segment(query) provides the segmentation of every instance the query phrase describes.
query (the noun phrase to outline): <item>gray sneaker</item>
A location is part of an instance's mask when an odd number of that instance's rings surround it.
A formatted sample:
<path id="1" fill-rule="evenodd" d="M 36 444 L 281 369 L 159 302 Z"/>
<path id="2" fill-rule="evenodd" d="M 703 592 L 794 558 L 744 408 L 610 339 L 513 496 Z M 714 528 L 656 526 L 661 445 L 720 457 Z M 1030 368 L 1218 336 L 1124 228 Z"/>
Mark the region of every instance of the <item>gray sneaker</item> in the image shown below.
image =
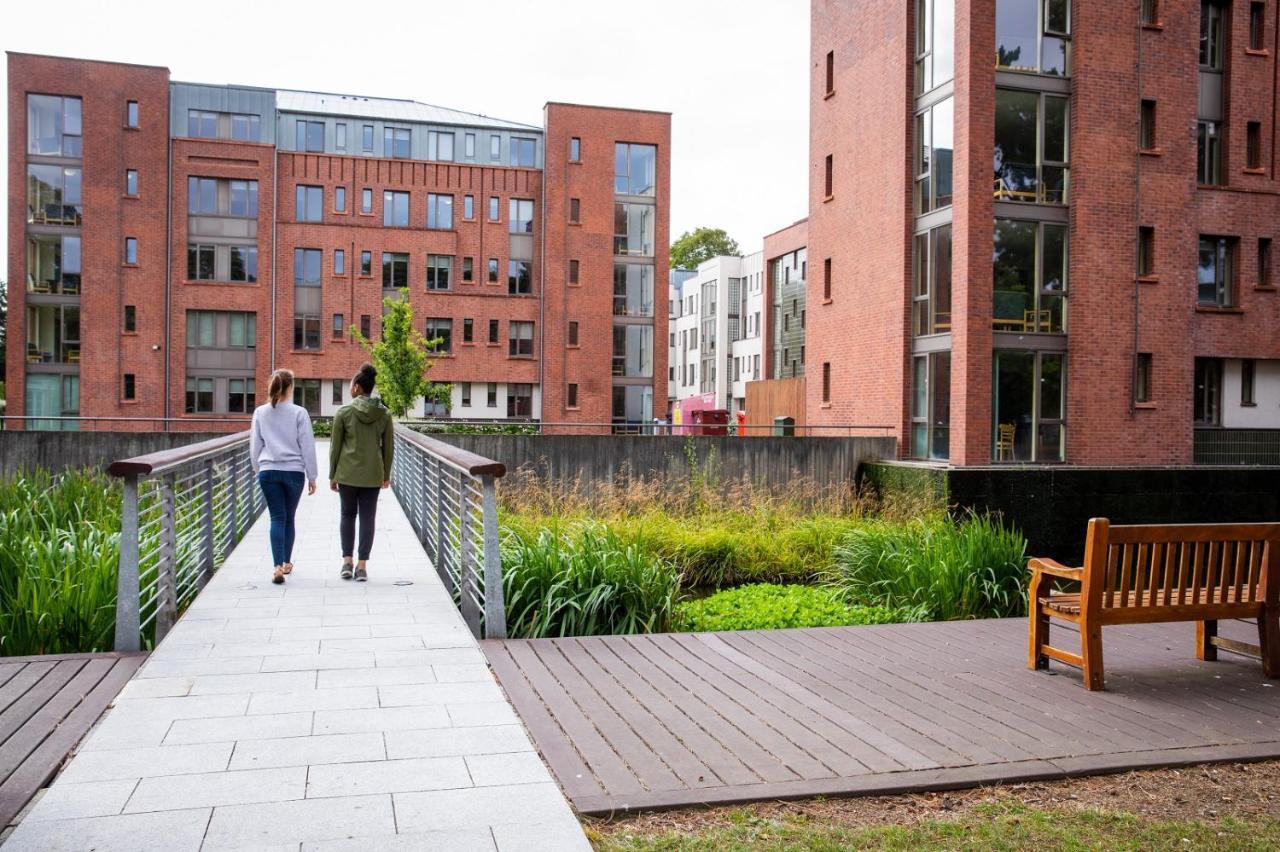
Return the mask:
<path id="1" fill-rule="evenodd" d="M 367 581 L 367 572 L 365 568 L 357 567 L 355 571 L 355 580 L 359 582 L 363 582 Z"/>
<path id="2" fill-rule="evenodd" d="M 352 564 L 344 562 L 341 569 L 340 578 L 344 580 L 351 580 L 353 576 L 353 568 Z"/>

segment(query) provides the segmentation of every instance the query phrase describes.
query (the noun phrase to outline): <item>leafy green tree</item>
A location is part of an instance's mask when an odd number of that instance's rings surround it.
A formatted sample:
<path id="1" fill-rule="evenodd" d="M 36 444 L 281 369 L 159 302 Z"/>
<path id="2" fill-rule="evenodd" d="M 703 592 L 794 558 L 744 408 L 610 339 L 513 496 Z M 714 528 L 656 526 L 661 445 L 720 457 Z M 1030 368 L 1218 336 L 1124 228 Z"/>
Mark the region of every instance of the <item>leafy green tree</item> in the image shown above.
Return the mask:
<path id="1" fill-rule="evenodd" d="M 350 334 L 369 352 L 374 366 L 378 370 L 377 385 L 379 396 L 392 414 L 398 418 L 403 417 L 421 396 L 436 402 L 448 402 L 451 385 L 431 382 L 426 375 L 434 364 L 429 353 L 442 342 L 442 338 L 428 340 L 414 328 L 414 315 L 406 290 L 399 290 L 397 296 L 385 298 L 381 337 L 376 343 L 366 339 L 354 325 L 350 329 Z"/>
<path id="2" fill-rule="evenodd" d="M 672 268 L 689 269 L 696 269 L 700 263 L 718 256 L 742 256 L 737 242 L 730 237 L 724 229 L 716 229 L 705 227 L 699 227 L 692 231 L 685 232 L 671 245 L 670 262 Z"/>
<path id="3" fill-rule="evenodd" d="M 5 379 L 6 363 L 7 317 L 7 284 L 0 279 L 0 399 L 4 399 L 5 395 L 4 383 Z"/>

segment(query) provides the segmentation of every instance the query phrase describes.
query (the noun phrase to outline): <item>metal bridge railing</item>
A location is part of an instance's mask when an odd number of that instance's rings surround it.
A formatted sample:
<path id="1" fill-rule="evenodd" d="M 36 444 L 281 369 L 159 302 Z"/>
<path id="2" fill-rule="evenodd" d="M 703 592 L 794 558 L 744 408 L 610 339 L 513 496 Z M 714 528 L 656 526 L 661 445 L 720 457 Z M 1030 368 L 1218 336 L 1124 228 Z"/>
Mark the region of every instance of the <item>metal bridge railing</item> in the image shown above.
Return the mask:
<path id="1" fill-rule="evenodd" d="M 108 466 L 108 474 L 122 478 L 124 487 L 116 618 L 115 651 L 137 651 L 150 640 L 157 645 L 172 627 L 181 607 L 193 599 L 262 511 L 264 503 L 252 469 L 248 431 L 115 462 Z"/>
<path id="2" fill-rule="evenodd" d="M 503 465 L 399 425 L 395 429 L 395 451 L 391 483 L 395 494 L 433 565 L 476 638 L 506 638 L 506 629 L 495 481 L 506 473 Z"/>

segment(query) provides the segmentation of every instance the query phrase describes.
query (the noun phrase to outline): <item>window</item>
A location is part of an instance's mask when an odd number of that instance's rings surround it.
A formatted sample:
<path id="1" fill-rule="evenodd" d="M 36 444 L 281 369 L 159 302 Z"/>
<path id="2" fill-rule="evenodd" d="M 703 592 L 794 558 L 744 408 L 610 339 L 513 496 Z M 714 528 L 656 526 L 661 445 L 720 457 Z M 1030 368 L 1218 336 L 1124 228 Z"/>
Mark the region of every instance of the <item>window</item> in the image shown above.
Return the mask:
<path id="1" fill-rule="evenodd" d="M 489 322 L 489 331 L 488 342 L 496 345 L 499 341 L 499 320 L 495 319 L 491 319 Z"/>
<path id="2" fill-rule="evenodd" d="M 404 159 L 410 157 L 410 130 L 406 128 L 384 127 L 383 157 Z"/>
<path id="3" fill-rule="evenodd" d="M 260 116 L 256 114 L 244 114 L 232 113 L 231 118 L 231 139 L 241 141 L 260 141 Z M 345 147 L 345 125 L 338 125 L 341 132 L 340 138 L 344 140 L 340 147 Z"/>
<path id="4" fill-rule="evenodd" d="M 314 152 L 324 152 L 324 121 L 311 121 L 297 120 L 295 126 L 296 135 L 295 142 L 295 149 L 299 151 Z"/>
<path id="5" fill-rule="evenodd" d="M 28 202 L 28 223 L 41 224 L 82 225 L 82 169 L 50 165 L 29 164 L 27 168 L 28 176 L 27 198 Z"/>
<path id="6" fill-rule="evenodd" d="M 1065 456 L 1065 371 L 1066 359 L 1064 354 L 1018 350 L 997 350 L 993 357 L 993 392 L 992 459 L 997 462 L 1062 462 Z"/>
<path id="7" fill-rule="evenodd" d="M 137 321 L 136 306 L 132 305 L 124 305 L 124 332 L 129 333 L 135 333 L 137 330 Z"/>
<path id="8" fill-rule="evenodd" d="M 996 201 L 1033 202 L 1063 204 L 1068 203 L 1068 98 L 1019 90 L 997 89 L 995 104 L 995 137 L 994 160 L 995 195 Z"/>
<path id="9" fill-rule="evenodd" d="M 567 340 L 567 345 L 572 346 L 579 346 L 579 323 L 576 321 L 569 321 L 568 325 Z"/>
<path id="10" fill-rule="evenodd" d="M 335 148 L 339 150 L 345 150 L 347 146 L 347 125 L 341 122 L 336 124 L 335 129 Z"/>
<path id="11" fill-rule="evenodd" d="M 452 352 L 452 319 L 433 317 L 426 320 L 426 337 L 428 345 L 434 352 L 446 354 Z"/>
<path id="12" fill-rule="evenodd" d="M 127 237 L 125 240 L 125 263 L 131 265 L 136 265 L 138 262 L 138 240 L 134 237 Z"/>
<path id="13" fill-rule="evenodd" d="M 654 317 L 654 267 L 647 264 L 630 264 L 614 263 L 613 314 L 617 316 Z"/>
<path id="14" fill-rule="evenodd" d="M 318 186 L 297 185 L 296 190 L 295 208 L 296 212 L 296 221 L 303 222 L 318 222 L 322 221 L 323 188 Z"/>
<path id="15" fill-rule="evenodd" d="M 335 249 L 333 257 L 333 270 L 335 275 L 345 275 L 345 251 L 341 249 Z"/>
<path id="16" fill-rule="evenodd" d="M 568 383 L 566 395 L 566 407 L 571 408 L 578 408 L 578 384 L 574 383 Z"/>
<path id="17" fill-rule="evenodd" d="M 912 455 L 917 458 L 949 459 L 950 371 L 951 353 L 944 351 L 913 357 L 912 390 Z"/>
<path id="18" fill-rule="evenodd" d="M 569 162 L 581 162 L 581 139 L 578 137 L 571 137 L 569 147 Z"/>
<path id="19" fill-rule="evenodd" d="M 1139 226 L 1138 233 L 1137 273 L 1141 278 L 1155 275 L 1155 257 L 1154 228 L 1150 226 Z"/>
<path id="20" fill-rule="evenodd" d="M 82 277 L 82 243 L 79 235 L 27 234 L 27 292 L 45 294 L 63 294 L 72 295 L 80 293 Z"/>
<path id="21" fill-rule="evenodd" d="M 487 383 L 486 396 L 486 406 L 490 408 L 496 408 L 497 384 L 493 382 Z"/>
<path id="22" fill-rule="evenodd" d="M 649 325 L 620 325 L 613 326 L 612 375 L 617 377 L 640 378 L 651 378 L 653 374 L 653 327 Z"/>
<path id="23" fill-rule="evenodd" d="M 295 284 L 308 285 L 319 285 L 321 278 L 321 249 L 294 248 L 294 278 Z"/>
<path id="24" fill-rule="evenodd" d="M 1222 375 L 1223 371 L 1222 360 L 1217 358 L 1196 358 L 1194 364 L 1194 388 L 1193 421 L 1196 426 L 1221 426 Z"/>
<path id="25" fill-rule="evenodd" d="M 1255 121 L 1249 121 L 1246 126 L 1246 169 L 1262 169 L 1261 123 Z"/>
<path id="26" fill-rule="evenodd" d="M 513 320 L 508 323 L 509 331 L 509 357 L 533 357 L 533 339 L 534 323 L 530 322 Z"/>
<path id="27" fill-rule="evenodd" d="M 28 154 L 78 158 L 82 156 L 82 103 L 80 98 L 31 94 L 27 96 Z"/>
<path id="28" fill-rule="evenodd" d="M 947 224 L 916 235 L 913 244 L 913 329 L 916 336 L 951 332 L 952 246 L 952 226 Z"/>
<path id="29" fill-rule="evenodd" d="M 1241 406 L 1251 407 L 1256 405 L 1255 398 L 1255 377 L 1256 365 L 1254 359 L 1242 359 L 1241 364 Z"/>
<path id="30" fill-rule="evenodd" d="M 1224 7 L 1213 0 L 1201 0 L 1200 12 L 1199 65 L 1204 70 L 1221 70 L 1223 66 L 1224 28 Z"/>
<path id="31" fill-rule="evenodd" d="M 579 260 L 575 259 L 570 259 L 569 262 L 568 279 L 568 283 L 573 284 L 578 284 L 580 272 Z"/>
<path id="32" fill-rule="evenodd" d="M 1271 238 L 1259 238 L 1257 249 L 1257 287 L 1273 287 L 1272 274 L 1272 254 L 1271 250 L 1272 242 Z"/>
<path id="33" fill-rule="evenodd" d="M 1159 5 L 1159 0 L 1141 0 L 1140 5 L 1140 22 L 1144 25 L 1155 25 L 1158 23 Z"/>
<path id="34" fill-rule="evenodd" d="M 210 378 L 186 378 L 186 396 L 185 413 L 212 413 L 214 409 L 214 380 Z"/>
<path id="35" fill-rule="evenodd" d="M 472 318 L 465 318 L 463 321 L 463 343 L 470 343 L 474 342 L 474 322 Z"/>
<path id="36" fill-rule="evenodd" d="M 516 234 L 531 234 L 533 230 L 533 219 L 534 215 L 533 208 L 534 203 L 532 200 L 512 198 L 509 202 L 509 233 Z"/>
<path id="37" fill-rule="evenodd" d="M 135 129 L 139 128 L 139 106 L 137 101 L 133 100 L 128 100 L 126 106 L 125 127 Z"/>
<path id="38" fill-rule="evenodd" d="M 569 223 L 580 223 L 580 198 L 570 198 L 569 217 Z"/>
<path id="39" fill-rule="evenodd" d="M 825 361 L 822 366 L 822 402 L 826 403 L 830 403 L 831 399 L 831 364 Z"/>
<path id="40" fill-rule="evenodd" d="M 236 282 L 253 283 L 257 281 L 258 263 L 258 250 L 256 246 L 229 246 L 229 280 Z"/>
<path id="41" fill-rule="evenodd" d="M 915 188 L 914 195 L 915 211 L 918 215 L 953 204 L 952 167 L 954 145 L 954 98 L 947 98 L 915 116 Z"/>
<path id="42" fill-rule="evenodd" d="M 499 201 L 498 197 L 492 196 L 489 199 L 489 211 L 488 218 L 492 221 L 498 221 L 499 217 Z"/>
<path id="43" fill-rule="evenodd" d="M 136 397 L 136 381 L 135 374 L 127 373 L 123 375 L 122 399 L 127 400 L 134 400 Z"/>
<path id="44" fill-rule="evenodd" d="M 428 131 L 428 159 L 433 160 L 454 161 L 454 148 L 455 134 L 451 131 Z"/>
<path id="45" fill-rule="evenodd" d="M 464 195 L 464 219 L 470 220 L 474 218 L 474 195 Z"/>
<path id="46" fill-rule="evenodd" d="M 524 137 L 512 137 L 510 141 L 510 162 L 512 166 L 532 168 L 536 166 L 536 139 Z"/>
<path id="47" fill-rule="evenodd" d="M 488 258 L 488 281 L 491 283 L 497 283 L 498 281 L 499 269 L 498 258 Z"/>
<path id="48" fill-rule="evenodd" d="M 1250 50 L 1260 51 L 1264 49 L 1263 45 L 1265 25 L 1265 2 L 1250 2 L 1248 44 Z"/>
<path id="49" fill-rule="evenodd" d="M 409 227 L 410 192 L 384 191 L 383 210 L 383 226 L 388 227 Z"/>
<path id="50" fill-rule="evenodd" d="M 74 304 L 60 305 L 39 305 L 28 303 L 26 309 L 27 357 L 34 363 L 74 364 L 80 362 L 80 307 Z"/>
<path id="51" fill-rule="evenodd" d="M 953 79 L 954 75 L 954 0 L 915 0 L 915 93 L 919 95 Z M 832 92 L 833 76 L 831 68 L 832 54 L 828 54 L 828 92 Z"/>
<path id="52" fill-rule="evenodd" d="M 344 213 L 347 211 L 346 198 L 346 187 L 342 186 L 335 187 L 334 204 L 335 212 Z"/>
<path id="53" fill-rule="evenodd" d="M 426 282 L 427 290 L 450 290 L 452 256 L 445 255 L 429 254 L 427 260 Z"/>
<path id="54" fill-rule="evenodd" d="M 294 327 L 294 336 L 293 349 L 298 350 L 320 350 L 320 330 L 321 320 L 318 315 L 314 315 L 298 313 L 295 306 Z"/>
<path id="55" fill-rule="evenodd" d="M 460 403 L 462 407 L 470 407 L 472 404 L 472 384 L 469 382 L 463 382 L 460 387 Z"/>
<path id="56" fill-rule="evenodd" d="M 360 265 L 360 275 L 368 277 L 372 275 L 372 251 L 365 250 L 361 252 Z"/>
<path id="57" fill-rule="evenodd" d="M 1140 109 L 1139 136 L 1139 147 L 1143 150 L 1153 150 L 1156 146 L 1156 104 L 1154 100 L 1142 99 Z"/>
<path id="58" fill-rule="evenodd" d="M 214 215 L 218 213 L 217 187 L 218 181 L 213 178 L 188 177 L 188 214 L 193 215 Z"/>
<path id="59" fill-rule="evenodd" d="M 828 154 L 825 158 L 824 171 L 824 197 L 829 198 L 833 196 L 833 155 Z"/>
<path id="60" fill-rule="evenodd" d="M 331 403 L 334 405 L 341 405 L 344 399 L 343 382 L 341 379 L 333 379 L 331 382 Z"/>
<path id="61" fill-rule="evenodd" d="M 125 195 L 132 197 L 138 196 L 138 171 L 134 169 L 130 169 L 126 171 L 125 191 Z"/>
<path id="62" fill-rule="evenodd" d="M 371 338 L 371 315 L 361 315 L 360 320 L 360 334 L 367 340 Z"/>
<path id="63" fill-rule="evenodd" d="M 195 138 L 217 138 L 218 113 L 193 109 L 188 111 L 188 121 L 187 136 Z"/>
<path id="64" fill-rule="evenodd" d="M 408 286 L 409 255 L 405 253 L 397 253 L 383 252 L 382 257 L 382 288 L 387 289 L 393 289 L 404 288 Z"/>
<path id="65" fill-rule="evenodd" d="M 496 134 L 492 134 L 490 137 L 490 159 L 495 162 L 500 160 L 500 136 Z"/>
<path id="66" fill-rule="evenodd" d="M 620 255 L 652 257 L 654 253 L 654 227 L 656 216 L 656 207 L 650 204 L 620 202 L 615 204 L 614 247 L 614 255 Z"/>
<path id="67" fill-rule="evenodd" d="M 615 193 L 621 195 L 636 195 L 651 196 L 656 194 L 656 146 L 639 144 L 615 143 Z"/>
<path id="68" fill-rule="evenodd" d="M 363 188 L 361 195 L 361 214 L 372 214 L 373 210 L 373 192 L 371 188 Z"/>
<path id="69" fill-rule="evenodd" d="M 635 433 L 640 431 L 637 426 L 653 423 L 653 387 L 647 386 L 632 386 L 614 386 L 612 390 L 612 404 L 611 411 L 615 432 L 626 432 Z"/>
<path id="70" fill-rule="evenodd" d="M 341 340 L 344 334 L 344 319 L 343 314 L 339 313 L 332 314 L 332 338 L 335 340 Z"/>
<path id="71" fill-rule="evenodd" d="M 508 291 L 510 295 L 527 295 L 532 293 L 532 263 L 528 261 L 512 259 L 508 261 Z"/>
<path id="72" fill-rule="evenodd" d="M 1152 401 L 1152 353 L 1138 353 L 1135 366 L 1134 391 L 1134 401 L 1138 403 L 1146 403 Z"/>
<path id="73" fill-rule="evenodd" d="M 464 137 L 464 156 L 468 159 L 474 159 L 476 154 L 476 133 L 466 133 Z"/>
<path id="74" fill-rule="evenodd" d="M 362 128 L 362 150 L 367 153 L 372 153 L 374 145 L 374 129 L 372 125 L 365 124 Z"/>
<path id="75" fill-rule="evenodd" d="M 996 219 L 994 231 L 993 271 L 993 330 L 1023 333 L 1054 332 L 1066 332 L 1066 306 L 1068 255 L 1067 229 L 1065 225 L 1006 219 Z"/>
<path id="76" fill-rule="evenodd" d="M 826 53 L 825 68 L 825 93 L 829 95 L 834 93 L 834 52 L 830 51 Z"/>
<path id="77" fill-rule="evenodd" d="M 1216 121 L 1200 120 L 1197 124 L 1197 182 L 1202 185 L 1217 185 L 1221 183 L 1221 123 Z"/>
<path id="78" fill-rule="evenodd" d="M 823 264 L 823 297 L 826 301 L 832 299 L 832 282 L 831 278 L 832 266 L 832 258 L 825 258 Z"/>
<path id="79" fill-rule="evenodd" d="M 1069 73 L 1070 55 L 1070 0 L 996 0 L 996 67 L 1002 69 L 1064 76 Z"/>
<path id="80" fill-rule="evenodd" d="M 1199 305 L 1217 307 L 1231 307 L 1234 303 L 1234 270 L 1235 240 L 1227 237 L 1203 237 L 1199 238 L 1199 257 L 1197 275 L 1197 300 Z"/>
<path id="81" fill-rule="evenodd" d="M 317 379 L 296 379 L 294 385 L 293 402 L 302 407 L 312 416 L 318 416 L 320 412 L 320 387 L 321 381 Z"/>
<path id="82" fill-rule="evenodd" d="M 462 267 L 462 280 L 469 283 L 474 281 L 473 261 L 473 257 L 464 257 Z"/>
<path id="83" fill-rule="evenodd" d="M 512 384 L 508 386 L 507 405 L 507 417 L 532 417 L 532 402 L 533 386 L 529 384 Z"/>
<path id="84" fill-rule="evenodd" d="M 258 214 L 258 181 L 232 180 L 229 183 L 229 215 L 233 217 L 248 218 L 256 218 Z"/>
<path id="85" fill-rule="evenodd" d="M 453 194 L 428 194 L 427 219 L 427 228 L 432 229 L 453 229 Z"/>

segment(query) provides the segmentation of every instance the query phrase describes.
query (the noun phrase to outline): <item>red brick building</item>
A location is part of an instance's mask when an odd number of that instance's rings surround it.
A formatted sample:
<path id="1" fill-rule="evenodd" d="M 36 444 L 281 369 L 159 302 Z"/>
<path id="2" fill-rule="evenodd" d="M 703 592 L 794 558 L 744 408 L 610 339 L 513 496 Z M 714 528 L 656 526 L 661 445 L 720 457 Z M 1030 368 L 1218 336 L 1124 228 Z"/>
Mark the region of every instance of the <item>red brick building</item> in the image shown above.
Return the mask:
<path id="1" fill-rule="evenodd" d="M 1216 452 L 1233 441 L 1279 450 L 1280 400 L 1280 308 L 1271 249 L 1280 220 L 1280 185 L 1276 180 L 1277 4 L 1274 0 L 1145 0 L 1122 4 L 1080 0 L 812 0 L 807 414 L 809 424 L 891 425 L 902 455 L 968 465 L 992 463 L 1163 464 L 1230 459 Z"/>
<path id="2" fill-rule="evenodd" d="M 170 81 L 167 69 L 12 53 L 9 57 L 9 255 L 8 414 L 34 416 L 33 427 L 59 428 L 54 416 L 211 419 L 241 417 L 253 408 L 272 368 L 287 366 L 298 375 L 296 397 L 316 414 L 329 414 L 348 397 L 347 384 L 366 354 L 350 333 L 353 328 L 376 340 L 385 296 L 406 290 L 420 333 L 440 341 L 431 379 L 452 384 L 448 405 L 420 402 L 413 414 L 483 420 L 530 419 L 566 424 L 643 423 L 653 418 L 653 397 L 665 401 L 666 347 L 655 347 L 655 305 L 666 301 L 670 155 L 670 114 L 548 103 L 543 128 L 403 100 Z"/>

